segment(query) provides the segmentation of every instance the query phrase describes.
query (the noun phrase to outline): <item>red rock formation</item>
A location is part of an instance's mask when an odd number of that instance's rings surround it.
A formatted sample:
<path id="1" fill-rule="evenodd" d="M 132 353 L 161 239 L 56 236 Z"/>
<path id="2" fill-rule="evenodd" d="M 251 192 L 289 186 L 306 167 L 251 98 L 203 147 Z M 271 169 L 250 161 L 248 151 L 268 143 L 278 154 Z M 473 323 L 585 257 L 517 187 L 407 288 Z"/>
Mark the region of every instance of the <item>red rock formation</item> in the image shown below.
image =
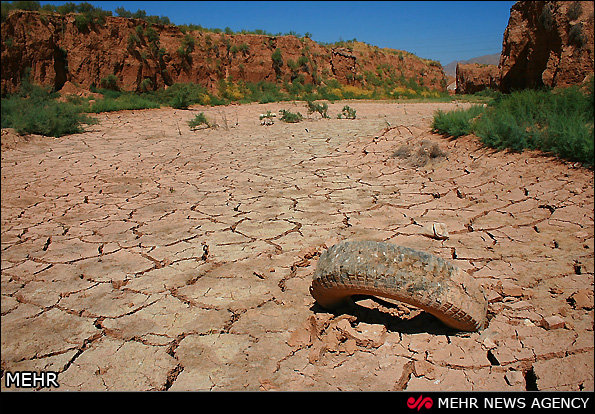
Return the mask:
<path id="1" fill-rule="evenodd" d="M 3 94 L 18 91 L 25 68 L 30 68 L 30 75 L 33 82 L 60 90 L 67 81 L 83 87 L 100 86 L 102 80 L 113 74 L 122 90 L 137 90 L 147 86 L 154 89 L 180 82 L 193 82 L 214 90 L 220 79 L 244 80 L 249 82 L 268 81 L 290 81 L 301 74 L 305 83 L 317 83 L 325 77 L 335 77 L 340 83 L 360 86 L 365 83 L 364 71 L 374 72 L 382 65 L 392 68 L 396 73 L 432 89 L 444 91 L 446 85 L 445 76 L 441 66 L 408 53 L 379 48 L 355 42 L 350 49 L 325 47 L 307 38 L 300 39 L 294 36 L 273 36 L 245 34 L 231 35 L 193 31 L 186 34 L 194 40 L 183 45 L 185 35 L 174 25 L 150 25 L 142 20 L 119 17 L 107 17 L 103 25 L 90 25 L 82 31 L 75 25 L 75 14 L 64 15 L 14 10 L 2 24 L 1 89 Z M 277 48 L 281 51 L 283 64 L 275 70 L 272 54 Z M 151 37 L 149 26 L 155 31 Z"/>
<path id="2" fill-rule="evenodd" d="M 485 65 L 473 63 L 471 64 L 464 64 L 458 63 L 456 69 L 456 94 L 470 94 L 478 92 L 488 88 L 495 90 L 499 90 L 499 68 L 495 65 Z"/>
<path id="3" fill-rule="evenodd" d="M 506 92 L 516 89 L 528 88 L 566 86 L 582 83 L 593 72 L 594 60 L 594 35 L 593 2 L 587 1 L 519 1 L 512 7 L 508 25 L 504 34 L 502 53 L 499 65 L 501 89 Z"/>

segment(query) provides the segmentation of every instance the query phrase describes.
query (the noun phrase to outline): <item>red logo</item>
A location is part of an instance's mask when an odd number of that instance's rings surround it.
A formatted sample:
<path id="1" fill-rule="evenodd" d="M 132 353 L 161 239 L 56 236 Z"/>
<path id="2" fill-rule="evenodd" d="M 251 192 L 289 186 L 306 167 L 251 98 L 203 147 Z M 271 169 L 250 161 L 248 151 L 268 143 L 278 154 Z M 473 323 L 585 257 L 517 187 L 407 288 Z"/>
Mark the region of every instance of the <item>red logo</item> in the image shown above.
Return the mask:
<path id="1" fill-rule="evenodd" d="M 433 406 L 433 400 L 429 397 L 425 397 L 424 399 L 422 394 L 417 399 L 417 400 L 413 397 L 409 397 L 407 401 L 407 404 L 408 408 L 412 409 L 417 408 L 417 411 L 420 411 L 421 407 L 429 409 Z"/>

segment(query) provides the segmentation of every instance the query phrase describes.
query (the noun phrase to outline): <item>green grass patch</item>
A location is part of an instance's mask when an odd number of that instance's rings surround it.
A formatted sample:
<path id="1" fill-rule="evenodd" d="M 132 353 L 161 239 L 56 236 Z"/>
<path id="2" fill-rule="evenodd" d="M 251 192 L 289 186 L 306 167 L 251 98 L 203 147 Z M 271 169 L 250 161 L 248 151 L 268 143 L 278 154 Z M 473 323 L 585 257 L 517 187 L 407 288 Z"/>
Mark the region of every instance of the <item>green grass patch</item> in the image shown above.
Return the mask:
<path id="1" fill-rule="evenodd" d="M 103 99 L 96 100 L 89 108 L 89 112 L 96 113 L 126 110 L 135 110 L 144 109 L 159 108 L 161 105 L 157 102 L 144 96 L 132 93 L 123 93 L 116 97 L 104 95 Z"/>
<path id="2" fill-rule="evenodd" d="M 469 134 L 473 132 L 473 127 L 472 120 L 484 111 L 484 107 L 480 105 L 474 105 L 467 109 L 459 109 L 448 112 L 446 112 L 439 110 L 435 113 L 432 127 L 434 131 L 448 136 L 457 137 Z"/>
<path id="3" fill-rule="evenodd" d="M 594 166 L 593 80 L 588 90 L 582 92 L 577 86 L 558 90 L 526 90 L 514 92 L 497 98 L 485 108 L 476 105 L 466 110 L 457 110 L 446 113 L 437 110 L 434 117 L 433 130 L 446 135 L 456 137 L 472 133 L 478 136 L 484 144 L 492 148 L 519 151 L 526 149 L 535 149 L 567 160 L 580 162 L 589 167 Z"/>

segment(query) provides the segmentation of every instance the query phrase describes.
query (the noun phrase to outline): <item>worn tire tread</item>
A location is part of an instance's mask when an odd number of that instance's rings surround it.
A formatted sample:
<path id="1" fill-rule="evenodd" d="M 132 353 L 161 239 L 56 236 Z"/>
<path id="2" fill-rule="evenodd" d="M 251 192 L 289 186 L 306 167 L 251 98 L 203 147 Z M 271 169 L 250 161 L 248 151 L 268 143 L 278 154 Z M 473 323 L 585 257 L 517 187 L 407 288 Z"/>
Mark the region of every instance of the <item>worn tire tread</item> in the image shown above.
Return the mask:
<path id="1" fill-rule="evenodd" d="M 310 289 L 311 294 L 322 307 L 332 309 L 341 306 L 353 295 L 363 294 L 393 299 L 413 305 L 435 316 L 448 326 L 461 331 L 475 331 L 483 329 L 486 324 L 487 302 L 480 285 L 466 272 L 439 257 L 417 250 L 384 242 L 366 241 L 347 241 L 332 246 L 320 256 Z"/>

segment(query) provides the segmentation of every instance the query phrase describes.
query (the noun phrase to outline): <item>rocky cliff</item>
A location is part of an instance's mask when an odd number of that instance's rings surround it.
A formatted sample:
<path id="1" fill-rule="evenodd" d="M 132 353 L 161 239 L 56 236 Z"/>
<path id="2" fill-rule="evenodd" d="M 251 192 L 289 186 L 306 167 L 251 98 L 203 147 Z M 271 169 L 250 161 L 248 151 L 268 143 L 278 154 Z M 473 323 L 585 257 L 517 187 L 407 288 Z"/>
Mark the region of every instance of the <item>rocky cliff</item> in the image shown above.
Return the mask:
<path id="1" fill-rule="evenodd" d="M 466 64 L 458 63 L 456 67 L 456 94 L 472 94 L 488 88 L 495 90 L 499 90 L 499 69 L 497 65 L 477 64 L 478 63 Z"/>
<path id="2" fill-rule="evenodd" d="M 291 81 L 298 78 L 304 83 L 319 83 L 328 78 L 335 78 L 342 84 L 364 86 L 371 80 L 366 76 L 383 68 L 390 71 L 401 79 L 436 90 L 444 91 L 446 87 L 445 75 L 440 64 L 419 58 L 406 52 L 379 48 L 356 42 L 340 47 L 323 46 L 307 38 L 245 34 L 232 35 L 195 31 L 184 33 L 175 25 L 151 25 L 142 20 L 119 17 L 106 17 L 104 24 L 77 25 L 76 14 L 60 15 L 26 11 L 13 11 L 2 24 L 1 37 L 1 87 L 3 95 L 18 90 L 26 67 L 33 82 L 60 90 L 67 81 L 88 89 L 93 85 L 100 86 L 103 80 L 109 80 L 124 90 L 156 89 L 179 82 L 193 82 L 214 90 L 220 79 L 251 82 L 265 81 L 274 82 Z"/>
<path id="3" fill-rule="evenodd" d="M 466 60 L 454 61 L 447 64 L 443 66 L 444 71 L 447 76 L 456 76 L 456 68 L 457 64 L 468 64 L 475 63 L 482 64 L 493 65 L 497 66 L 499 62 L 500 58 L 500 53 L 496 53 L 494 54 L 484 55 L 476 57 Z"/>
<path id="4" fill-rule="evenodd" d="M 520 1 L 513 5 L 507 28 L 504 34 L 502 51 L 499 65 L 500 69 L 500 82 L 502 91 L 507 92 L 516 89 L 526 88 L 567 86 L 583 82 L 587 76 L 593 73 L 594 59 L 594 31 L 593 2 L 587 1 Z"/>

